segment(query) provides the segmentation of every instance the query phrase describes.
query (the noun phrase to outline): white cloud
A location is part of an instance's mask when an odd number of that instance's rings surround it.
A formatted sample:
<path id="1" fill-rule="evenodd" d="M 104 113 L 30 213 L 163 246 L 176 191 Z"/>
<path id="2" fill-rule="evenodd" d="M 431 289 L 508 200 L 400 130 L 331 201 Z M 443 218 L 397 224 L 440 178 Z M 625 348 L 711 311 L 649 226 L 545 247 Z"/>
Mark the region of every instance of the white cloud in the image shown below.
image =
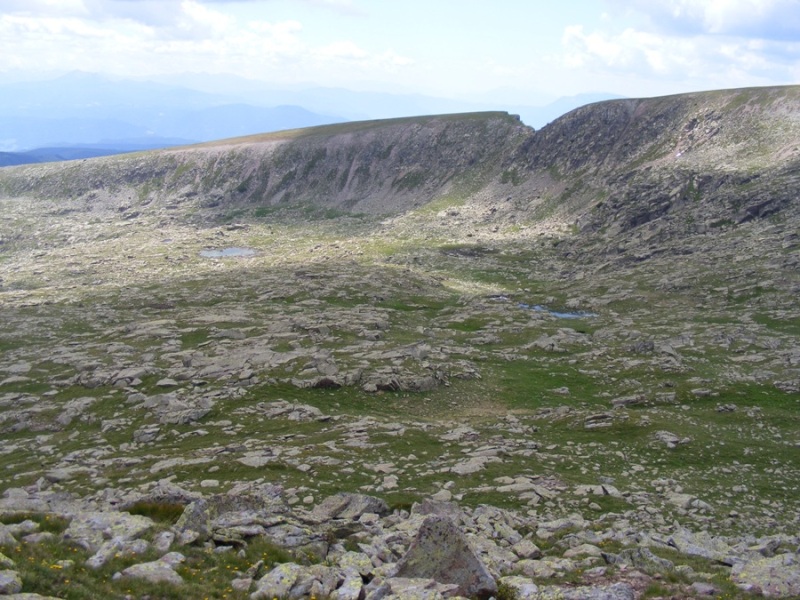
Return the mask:
<path id="1" fill-rule="evenodd" d="M 670 82 L 702 82 L 699 87 L 733 87 L 796 82 L 800 61 L 800 31 L 797 21 L 800 17 L 800 0 L 633 0 L 625 2 L 614 0 L 608 3 L 619 9 L 608 18 L 604 18 L 596 29 L 588 30 L 580 25 L 566 27 L 562 38 L 563 64 L 572 70 L 627 78 L 640 88 L 649 82 L 656 88 L 668 86 Z M 787 38 L 789 31 L 797 31 Z"/>
<path id="2" fill-rule="evenodd" d="M 25 3 L 9 0 L 0 14 L 0 71 L 21 70 L 84 70 L 124 76 L 132 75 L 143 76 L 190 71 L 225 72 L 250 77 L 286 82 L 316 80 L 332 83 L 337 79 L 370 78 L 377 72 L 394 72 L 411 64 L 410 60 L 389 49 L 370 49 L 351 39 L 334 39 L 318 43 L 305 34 L 302 24 L 296 20 L 270 21 L 262 19 L 237 19 L 223 8 L 224 1 L 176 0 L 65 0 L 61 10 L 49 12 L 50 0 L 29 0 Z M 354 8 L 348 0 L 305 0 L 328 4 L 338 10 Z"/>
<path id="3" fill-rule="evenodd" d="M 619 13 L 636 13 L 647 18 L 654 29 L 678 35 L 695 35 L 704 34 L 790 41 L 800 38 L 800 1 L 796 0 L 608 0 L 609 4 L 616 8 Z"/>

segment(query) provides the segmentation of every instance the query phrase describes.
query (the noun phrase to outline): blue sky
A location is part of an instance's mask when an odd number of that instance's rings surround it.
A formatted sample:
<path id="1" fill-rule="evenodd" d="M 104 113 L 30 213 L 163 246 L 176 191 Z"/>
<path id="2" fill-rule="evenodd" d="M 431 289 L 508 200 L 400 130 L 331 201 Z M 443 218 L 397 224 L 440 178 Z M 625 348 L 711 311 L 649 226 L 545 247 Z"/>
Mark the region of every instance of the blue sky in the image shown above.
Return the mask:
<path id="1" fill-rule="evenodd" d="M 0 79 L 45 77 L 75 69 L 127 77 L 154 77 L 186 72 L 227 73 L 284 86 L 313 84 L 364 90 L 411 92 L 468 100 L 503 100 L 536 104 L 562 96 L 598 91 L 636 97 L 733 87 L 800 83 L 800 0 L 149 0 L 0 0 Z"/>

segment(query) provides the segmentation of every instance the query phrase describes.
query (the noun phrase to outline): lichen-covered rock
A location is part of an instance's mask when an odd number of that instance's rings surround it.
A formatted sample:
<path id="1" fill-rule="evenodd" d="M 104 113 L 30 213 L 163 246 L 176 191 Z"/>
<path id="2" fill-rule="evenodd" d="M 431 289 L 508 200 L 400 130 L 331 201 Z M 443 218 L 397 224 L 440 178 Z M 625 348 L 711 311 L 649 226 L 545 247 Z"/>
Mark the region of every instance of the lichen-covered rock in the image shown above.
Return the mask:
<path id="1" fill-rule="evenodd" d="M 384 500 L 374 497 L 361 494 L 347 493 L 339 493 L 327 498 L 313 509 L 311 516 L 316 522 L 323 522 L 335 519 L 356 520 L 364 514 L 370 513 L 381 515 L 387 515 L 390 509 Z"/>
<path id="2" fill-rule="evenodd" d="M 772 557 L 755 560 L 745 563 L 735 565 L 732 570 L 731 579 L 738 584 L 751 589 L 758 587 L 764 596 L 771 597 L 800 597 L 800 558 L 795 554 L 785 554 Z"/>
<path id="3" fill-rule="evenodd" d="M 374 567 L 370 558 L 368 555 L 362 552 L 346 552 L 338 558 L 336 562 L 339 567 L 345 570 L 352 570 L 358 573 L 362 576 L 366 577 L 373 571 Z"/>
<path id="4" fill-rule="evenodd" d="M 532 580 L 525 577 L 517 576 L 509 576 L 500 578 L 499 583 L 499 589 L 506 589 L 512 591 L 516 600 L 538 600 L 538 596 L 539 588 Z"/>
<path id="5" fill-rule="evenodd" d="M 20 576 L 16 571 L 8 570 L 2 570 L 0 573 L 0 595 L 16 594 L 22 590 L 22 580 Z"/>
<path id="6" fill-rule="evenodd" d="M 136 539 L 154 527 L 155 523 L 147 517 L 120 512 L 87 512 L 77 514 L 72 520 L 68 528 L 63 534 L 63 539 L 94 553 L 98 551 L 105 542 L 113 539 L 123 542 Z"/>
<path id="7" fill-rule="evenodd" d="M 186 558 L 181 554 L 176 552 L 172 552 L 155 561 L 133 565 L 122 571 L 121 575 L 122 577 L 142 579 L 152 583 L 167 583 L 175 585 L 181 585 L 184 579 L 173 569 L 179 564 L 183 562 Z"/>
<path id="8" fill-rule="evenodd" d="M 458 589 L 457 584 L 443 584 L 431 578 L 397 577 L 393 577 L 385 580 L 375 589 L 366 596 L 366 600 L 441 600 L 454 597 Z"/>
<path id="9" fill-rule="evenodd" d="M 537 600 L 636 600 L 636 594 L 633 588 L 627 583 L 618 583 L 606 586 L 585 586 L 572 588 L 568 588 L 557 586 L 552 586 L 540 587 L 538 596 L 536 596 Z"/>
<path id="10" fill-rule="evenodd" d="M 16 538 L 12 534 L 8 527 L 4 524 L 0 524 L 0 547 L 7 546 L 5 547 L 16 546 L 17 542 Z"/>
<path id="11" fill-rule="evenodd" d="M 278 565 L 257 582 L 257 590 L 250 595 L 251 600 L 282 598 L 287 596 L 304 569 L 302 566 L 294 563 L 286 563 Z"/>
<path id="12" fill-rule="evenodd" d="M 638 547 L 623 550 L 619 554 L 603 553 L 604 560 L 609 564 L 624 564 L 650 572 L 664 572 L 674 570 L 674 563 L 668 560 L 655 555 L 652 551 L 645 547 Z"/>
<path id="13" fill-rule="evenodd" d="M 429 516 L 423 522 L 414 541 L 405 555 L 399 561 L 393 574 L 394 577 L 433 579 L 441 583 L 451 583 L 457 585 L 458 593 L 464 596 L 482 598 L 488 598 L 497 592 L 496 581 L 470 547 L 465 536 L 448 517 Z"/>
<path id="14" fill-rule="evenodd" d="M 733 557 L 735 554 L 734 550 L 723 540 L 710 535 L 708 532 L 692 532 L 686 529 L 679 529 L 670 537 L 667 543 L 681 553 L 689 555 L 698 556 L 723 563 L 723 564 L 732 565 L 737 562 Z"/>
<path id="15" fill-rule="evenodd" d="M 114 557 L 128 556 L 140 554 L 144 554 L 149 548 L 149 543 L 145 540 L 140 539 L 132 540 L 123 540 L 119 538 L 115 538 L 104 543 L 93 556 L 88 559 L 85 564 L 90 568 L 97 569 L 101 567 Z"/>
<path id="16" fill-rule="evenodd" d="M 175 526 L 175 530 L 184 540 L 201 541 L 211 538 L 225 543 L 240 542 L 249 536 L 264 535 L 267 528 L 284 523 L 286 519 L 282 516 L 288 510 L 277 487 L 259 492 L 251 491 L 247 493 L 237 494 L 232 493 L 212 496 L 208 498 L 196 500 L 187 506 Z"/>
<path id="17" fill-rule="evenodd" d="M 364 585 L 362 577 L 358 572 L 352 569 L 345 569 L 345 578 L 340 587 L 331 593 L 331 600 L 360 600 L 363 596 L 363 591 Z"/>

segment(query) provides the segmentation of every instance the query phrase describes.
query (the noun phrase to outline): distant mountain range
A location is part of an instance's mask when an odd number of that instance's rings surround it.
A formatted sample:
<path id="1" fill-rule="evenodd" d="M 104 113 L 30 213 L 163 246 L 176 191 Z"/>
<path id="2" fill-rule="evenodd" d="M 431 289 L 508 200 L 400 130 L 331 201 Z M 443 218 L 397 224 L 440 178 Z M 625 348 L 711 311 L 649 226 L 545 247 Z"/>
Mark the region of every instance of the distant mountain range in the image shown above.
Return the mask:
<path id="1" fill-rule="evenodd" d="M 578 106 L 615 97 L 608 94 L 593 94 L 562 98 L 545 106 L 506 105 L 467 102 L 415 94 L 397 94 L 358 91 L 336 88 L 308 87 L 300 89 L 278 89 L 264 83 L 230 76 L 188 75 L 175 78 L 179 85 L 151 81 L 117 80 L 91 73 L 73 72 L 58 78 L 45 81 L 0 83 L 0 166 L 83 158 L 194 143 L 245 135 L 358 120 L 490 110 L 503 110 L 519 115 L 525 123 L 537 128 Z"/>

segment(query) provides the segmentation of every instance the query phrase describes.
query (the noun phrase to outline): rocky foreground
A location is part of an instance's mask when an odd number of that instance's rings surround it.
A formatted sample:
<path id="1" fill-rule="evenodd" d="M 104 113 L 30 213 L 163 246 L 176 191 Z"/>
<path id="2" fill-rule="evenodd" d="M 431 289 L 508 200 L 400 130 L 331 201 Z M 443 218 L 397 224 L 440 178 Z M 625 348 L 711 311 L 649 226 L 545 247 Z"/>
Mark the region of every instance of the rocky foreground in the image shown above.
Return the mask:
<path id="1" fill-rule="evenodd" d="M 236 553 L 248 559 L 248 546 L 260 538 L 289 553 L 287 561 L 272 565 L 257 559 L 244 571 L 228 573 L 230 597 L 273 598 L 390 599 L 485 598 L 612 600 L 632 600 L 643 596 L 694 597 L 718 596 L 736 589 L 772 598 L 800 595 L 800 566 L 797 554 L 798 536 L 718 537 L 672 524 L 650 529 L 632 514 L 589 521 L 578 514 L 554 520 L 544 520 L 482 504 L 472 509 L 433 499 L 414 504 L 409 511 L 390 508 L 380 497 L 340 493 L 312 506 L 290 507 L 281 488 L 270 485 L 241 485 L 225 494 L 198 495 L 162 480 L 147 495 L 106 492 L 100 498 L 77 500 L 65 494 L 8 489 L 0 501 L 0 514 L 46 514 L 64 519 L 67 525 L 61 534 L 40 531 L 38 523 L 28 520 L 0 527 L 0 544 L 4 549 L 48 543 L 72 547 L 88 558 L 55 561 L 66 595 L 71 571 L 97 571 L 126 557 L 128 566 L 110 574 L 113 590 L 130 589 L 131 580 L 168 585 L 180 598 L 187 579 L 202 586 L 205 573 L 192 569 L 187 558 L 201 551 L 214 554 Z M 175 524 L 165 529 L 150 518 L 124 511 L 144 503 L 181 503 L 187 506 Z M 0 591 L 9 598 L 44 598 L 35 594 L 19 594 L 23 584 L 12 560 L 1 554 Z M 614 494 L 613 488 L 586 490 L 591 495 Z"/>

